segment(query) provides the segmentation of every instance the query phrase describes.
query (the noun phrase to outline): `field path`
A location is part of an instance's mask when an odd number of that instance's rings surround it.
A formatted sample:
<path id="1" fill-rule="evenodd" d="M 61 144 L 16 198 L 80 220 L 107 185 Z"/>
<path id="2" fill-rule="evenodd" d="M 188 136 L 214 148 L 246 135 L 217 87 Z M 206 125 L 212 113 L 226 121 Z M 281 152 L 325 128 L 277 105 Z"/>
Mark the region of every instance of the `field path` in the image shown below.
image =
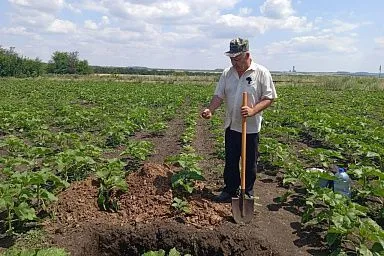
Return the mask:
<path id="1" fill-rule="evenodd" d="M 168 126 L 163 136 L 151 136 L 146 133 L 140 133 L 134 136 L 136 140 L 146 140 L 150 141 L 155 145 L 154 152 L 147 160 L 147 162 L 159 164 L 163 164 L 167 157 L 173 155 L 180 153 L 181 147 L 179 140 L 180 136 L 184 130 L 185 126 L 182 119 L 178 115 L 167 124 Z"/>

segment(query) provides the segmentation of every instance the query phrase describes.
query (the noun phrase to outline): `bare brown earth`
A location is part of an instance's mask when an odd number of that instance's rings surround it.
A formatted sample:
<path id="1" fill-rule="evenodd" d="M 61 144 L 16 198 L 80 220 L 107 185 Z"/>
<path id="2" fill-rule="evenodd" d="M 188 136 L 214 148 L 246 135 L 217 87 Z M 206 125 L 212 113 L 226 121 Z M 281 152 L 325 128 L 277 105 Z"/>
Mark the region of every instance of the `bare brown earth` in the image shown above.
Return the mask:
<path id="1" fill-rule="evenodd" d="M 55 218 L 47 221 L 44 225 L 50 236 L 54 245 L 66 248 L 73 255 L 140 255 L 146 251 L 163 249 L 168 250 L 175 247 L 181 252 L 199 256 L 212 255 L 321 255 L 322 243 L 317 233 L 300 229 L 300 210 L 293 204 L 278 205 L 273 199 L 283 194 L 285 189 L 279 186 L 279 173 L 274 176 L 267 175 L 267 170 L 260 169 L 255 188 L 255 194 L 258 198 L 254 217 L 251 223 L 246 225 L 235 224 L 231 215 L 231 205 L 214 203 L 211 199 L 222 187 L 222 173 L 223 161 L 216 158 L 214 154 L 213 139 L 210 134 L 208 122 L 202 119 L 198 121 L 197 134 L 193 146 L 204 159 L 199 162 L 206 180 L 198 184 L 198 188 L 188 200 L 192 208 L 192 213 L 187 215 L 174 212 L 171 206 L 173 196 L 170 179 L 177 167 L 164 164 L 164 159 L 168 156 L 180 153 L 181 147 L 177 141 L 184 128 L 181 121 L 176 119 L 170 122 L 168 131 L 161 137 L 152 137 L 141 134 L 136 137 L 154 141 L 156 146 L 154 154 L 140 169 L 126 176 L 129 190 L 120 197 L 121 209 L 116 213 L 100 211 L 96 205 L 98 183 L 93 176 L 82 182 L 76 182 L 59 195 L 59 202 L 53 206 Z"/>

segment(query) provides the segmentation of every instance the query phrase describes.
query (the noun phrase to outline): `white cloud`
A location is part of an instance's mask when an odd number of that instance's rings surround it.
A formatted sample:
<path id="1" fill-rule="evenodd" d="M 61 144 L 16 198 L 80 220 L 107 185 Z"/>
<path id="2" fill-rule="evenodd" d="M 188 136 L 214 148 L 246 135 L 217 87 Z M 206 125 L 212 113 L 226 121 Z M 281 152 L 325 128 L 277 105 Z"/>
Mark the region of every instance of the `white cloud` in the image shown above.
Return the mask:
<path id="1" fill-rule="evenodd" d="M 302 17 L 290 16 L 283 20 L 274 20 L 274 22 L 272 22 L 273 26 L 271 27 L 275 28 L 279 28 L 283 29 L 292 30 L 296 32 L 307 32 L 313 29 L 313 24 L 310 22 L 308 22 L 306 17 Z"/>
<path id="2" fill-rule="evenodd" d="M 82 0 L 84 1 L 80 1 L 80 3 L 75 3 L 72 5 L 76 7 L 74 8 L 80 8 L 78 9 L 84 10 L 93 11 L 105 14 L 106 13 L 108 12 L 108 8 L 104 7 L 103 5 L 106 1 L 88 0 Z M 114 3 L 108 3 L 108 2 L 104 4 L 108 7 L 109 5 Z"/>
<path id="3" fill-rule="evenodd" d="M 135 4 L 146 4 L 144 5 L 148 4 L 152 4 L 158 1 L 159 0 L 131 0 L 128 2 Z"/>
<path id="4" fill-rule="evenodd" d="M 26 28 L 21 26 L 16 26 L 18 27 L 2 28 L 1 27 L 0 32 L 4 34 L 13 35 L 22 36 L 29 35 L 34 35 L 33 33 L 29 32 L 28 32 Z"/>
<path id="5" fill-rule="evenodd" d="M 0 38 L 2 34 L 3 35 L 8 38 L 11 36 L 20 38 L 24 38 L 24 39 L 28 38 L 28 41 L 33 40 L 40 41 L 44 38 L 38 34 L 27 30 L 27 28 L 19 26 L 16 27 L 5 28 L 1 28 L 0 31 Z"/>
<path id="6" fill-rule="evenodd" d="M 296 37 L 289 40 L 282 41 L 273 43 L 266 47 L 266 53 L 269 55 L 291 54 L 300 55 L 312 54 L 313 55 L 326 53 L 327 54 L 349 54 L 356 53 L 358 49 L 354 46 L 355 42 L 355 39 L 347 37 L 338 37 L 330 35 L 324 36 L 308 36 Z"/>
<path id="7" fill-rule="evenodd" d="M 317 24 L 323 23 L 324 19 L 323 17 L 317 17 L 314 19 L 314 23 Z"/>
<path id="8" fill-rule="evenodd" d="M 64 33 L 62 34 L 74 33 L 76 30 L 76 25 L 70 21 L 66 20 L 55 19 L 51 25 L 47 28 L 47 31 L 54 33 Z"/>
<path id="9" fill-rule="evenodd" d="M 194 9 L 205 9 L 210 8 L 223 9 L 232 8 L 241 0 L 192 0 L 188 1 Z"/>
<path id="10" fill-rule="evenodd" d="M 379 49 L 384 49 L 384 37 L 377 37 L 379 38 L 375 38 L 374 41 L 376 45 Z"/>
<path id="11" fill-rule="evenodd" d="M 242 7 L 244 8 L 240 8 L 239 11 L 239 15 L 242 16 L 247 16 L 251 14 L 252 13 L 252 9 L 250 8 Z"/>
<path id="12" fill-rule="evenodd" d="M 322 18 L 323 19 L 317 19 L 316 18 L 315 23 L 317 26 L 317 30 L 322 34 L 341 34 L 343 33 L 351 35 L 358 34 L 355 32 L 351 31 L 355 31 L 364 26 L 370 25 L 370 22 L 359 22 L 353 23 L 340 20 L 341 19 L 326 20 Z"/>
<path id="13" fill-rule="evenodd" d="M 33 10 L 16 11 L 10 14 L 11 20 L 13 24 L 19 25 L 30 28 L 30 29 L 35 28 L 37 29 L 46 27 L 48 23 L 49 24 L 53 22 L 55 18 L 54 15 L 42 12 L 36 11 L 38 10 Z"/>
<path id="14" fill-rule="evenodd" d="M 282 8 L 278 9 L 280 19 L 260 16 L 251 16 L 252 9 L 248 7 L 243 7 L 239 9 L 239 15 L 227 14 L 226 10 L 233 8 L 241 0 L 172 0 L 164 1 L 154 0 L 140 1 L 108 0 L 99 1 L 85 0 L 78 5 L 87 9 L 99 12 L 106 17 L 113 17 L 112 23 L 108 18 L 97 25 L 99 26 L 115 24 L 123 30 L 136 31 L 143 27 L 150 27 L 154 25 L 159 29 L 158 33 L 163 33 L 163 31 L 173 31 L 178 30 L 178 33 L 186 34 L 180 29 L 192 26 L 196 27 L 195 30 L 199 32 L 201 37 L 215 35 L 222 37 L 232 37 L 233 33 L 238 33 L 237 29 L 247 29 L 249 36 L 254 36 L 252 29 L 263 33 L 268 30 L 278 28 L 300 32 L 307 31 L 312 28 L 312 24 L 304 17 L 288 16 L 294 13 L 293 12 L 290 1 L 273 1 L 267 0 L 264 7 L 266 14 L 271 14 L 270 8 L 277 4 L 282 4 Z"/>
<path id="15" fill-rule="evenodd" d="M 10 8 L 6 10 L 5 22 L 0 29 L 0 38 L 4 39 L 3 44 L 14 45 L 18 48 L 27 48 L 27 42 L 32 45 L 29 52 L 33 51 L 34 56 L 49 56 L 54 50 L 71 51 L 77 50 L 93 64 L 104 65 L 139 65 L 155 67 L 193 67 L 207 68 L 209 64 L 214 68 L 229 64 L 222 53 L 228 48 L 229 39 L 238 36 L 247 37 L 251 42 L 251 52 L 263 63 L 263 57 L 273 61 L 273 65 L 285 68 L 294 64 L 298 66 L 312 68 L 319 64 L 304 65 L 310 61 L 331 61 L 334 69 L 346 61 L 353 68 L 352 60 L 358 61 L 358 55 L 368 48 L 372 51 L 372 45 L 365 48 L 359 45 L 375 38 L 371 35 L 367 40 L 361 40 L 362 27 L 373 23 L 360 21 L 359 17 L 349 16 L 347 12 L 328 12 L 304 9 L 307 5 L 302 4 L 296 11 L 293 7 L 305 1 L 297 0 L 274 0 L 252 1 L 230 0 L 40 0 L 8 0 Z M 375 39 L 375 54 L 379 54 L 384 48 L 384 36 Z M 42 40 L 33 40 L 38 35 Z M 271 43 L 277 38 L 282 41 Z M 20 44 L 14 44 L 17 39 Z M 163 54 L 170 51 L 173 54 Z M 259 47 L 252 48 L 252 44 Z"/>
<path id="16" fill-rule="evenodd" d="M 264 33 L 268 30 L 273 29 L 283 29 L 292 30 L 298 32 L 309 31 L 313 25 L 310 23 L 308 23 L 305 17 L 299 17 L 291 16 L 284 19 L 272 19 L 265 17 L 242 17 L 231 14 L 226 14 L 228 15 L 223 15 L 217 20 L 217 24 L 223 25 L 224 27 L 223 29 L 231 28 L 235 31 L 236 30 L 242 29 L 245 31 L 249 31 L 249 35 L 254 35 L 254 30 L 256 30 L 260 33 Z"/>
<path id="17" fill-rule="evenodd" d="M 66 3 L 65 7 L 73 12 L 77 13 L 81 13 L 82 12 L 80 8 L 75 7 L 74 5 L 70 3 Z"/>
<path id="18" fill-rule="evenodd" d="M 112 14 L 125 19 L 129 19 L 133 18 L 141 20 L 144 19 L 148 19 L 152 20 L 154 19 L 163 18 L 182 17 L 190 12 L 190 9 L 188 4 L 181 1 L 162 1 L 147 5 L 143 4 L 134 4 L 121 0 L 116 0 L 109 4 L 104 3 L 104 7 Z"/>
<path id="19" fill-rule="evenodd" d="M 261 13 L 267 17 L 279 19 L 288 17 L 293 15 L 294 11 L 291 4 L 291 0 L 266 0 L 262 6 L 260 8 Z"/>
<path id="20" fill-rule="evenodd" d="M 109 20 L 108 16 L 102 16 L 102 18 L 100 24 L 103 25 L 109 25 L 110 24 L 110 20 Z"/>
<path id="21" fill-rule="evenodd" d="M 227 14 L 221 15 L 216 18 L 216 25 L 212 34 L 225 36 L 231 34 L 236 34 L 240 31 L 247 36 L 251 37 L 254 36 L 254 31 L 258 31 L 260 33 L 264 33 L 269 30 L 276 29 L 290 30 L 298 33 L 311 31 L 313 28 L 313 24 L 307 21 L 306 17 L 293 16 L 294 12 L 292 8 L 290 0 L 266 0 L 260 8 L 261 11 L 264 16 L 249 16 L 245 17 L 241 12 L 238 16 L 233 14 Z M 250 13 L 250 10 L 246 9 L 242 12 Z"/>
<path id="22" fill-rule="evenodd" d="M 50 12 L 55 12 L 59 10 L 63 7 L 65 3 L 64 0 L 7 0 L 16 7 L 27 8 L 49 13 Z"/>
<path id="23" fill-rule="evenodd" d="M 231 14 L 225 14 L 227 15 L 223 15 L 215 22 L 219 25 L 217 28 L 221 27 L 221 30 L 228 31 L 231 33 L 243 29 L 242 33 L 249 31 L 249 34 L 254 34 L 255 30 L 259 32 L 260 33 L 264 33 L 268 28 L 268 20 L 267 18 L 259 17 L 244 17 L 238 16 Z M 233 29 L 231 31 L 227 30 L 229 29 Z"/>
<path id="24" fill-rule="evenodd" d="M 167 14 L 171 16 L 180 16 L 188 14 L 190 12 L 190 8 L 189 5 L 181 1 L 171 1 L 167 2 L 162 2 L 159 6 L 163 13 Z"/>
<path id="25" fill-rule="evenodd" d="M 91 30 L 81 31 L 77 34 L 79 43 L 81 41 L 90 45 L 104 43 L 116 45 L 123 45 L 127 47 L 127 51 L 137 48 L 140 45 L 158 45 L 156 41 L 166 36 L 164 34 L 160 36 L 154 31 L 149 32 L 145 32 L 148 28 L 148 30 L 152 29 L 148 27 L 141 28 L 137 28 L 137 31 L 124 29 L 117 27 L 107 27 L 105 28 L 100 28 L 97 30 Z"/>
<path id="26" fill-rule="evenodd" d="M 96 23 L 90 20 L 85 20 L 84 23 L 84 28 L 94 30 L 98 29 L 98 27 Z"/>
<path id="27" fill-rule="evenodd" d="M 145 20 L 147 22 L 155 24 L 166 23 L 172 24 L 176 23 L 181 24 L 202 24 L 211 20 L 211 22 L 220 15 L 221 10 L 233 8 L 241 0 L 168 0 L 164 1 L 154 0 L 147 0 L 143 1 L 135 0 L 125 1 L 127 0 L 102 0 L 98 1 L 94 0 L 84 0 L 79 3 L 75 4 L 80 8 L 87 10 L 95 11 L 110 17 L 114 17 L 123 21 L 132 21 L 132 22 Z"/>
<path id="28" fill-rule="evenodd" d="M 163 31 L 162 33 L 161 25 L 156 25 L 147 23 L 143 21 L 139 21 L 135 23 L 128 23 L 123 25 L 118 28 L 122 30 L 122 31 L 133 32 L 143 33 L 143 36 L 149 37 L 156 36 L 162 36 L 160 35 L 165 33 Z M 173 30 L 177 29 L 176 28 L 176 26 L 171 29 Z"/>
<path id="29" fill-rule="evenodd" d="M 354 30 L 360 26 L 359 24 L 355 24 L 344 22 L 340 20 L 333 20 L 332 23 L 335 26 L 332 29 L 333 32 L 336 33 L 348 32 L 349 31 Z"/>

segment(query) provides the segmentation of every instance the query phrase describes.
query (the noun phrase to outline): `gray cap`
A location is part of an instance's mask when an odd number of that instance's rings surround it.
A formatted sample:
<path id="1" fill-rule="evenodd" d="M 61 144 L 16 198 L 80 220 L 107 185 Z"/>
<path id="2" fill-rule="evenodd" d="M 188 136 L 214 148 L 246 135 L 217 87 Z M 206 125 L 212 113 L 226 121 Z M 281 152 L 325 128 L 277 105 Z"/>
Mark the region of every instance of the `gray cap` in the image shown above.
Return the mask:
<path id="1" fill-rule="evenodd" d="M 245 52 L 249 51 L 249 44 L 247 39 L 237 38 L 230 40 L 230 50 L 224 53 L 226 55 L 230 57 L 235 57 L 242 53 L 243 52 Z"/>

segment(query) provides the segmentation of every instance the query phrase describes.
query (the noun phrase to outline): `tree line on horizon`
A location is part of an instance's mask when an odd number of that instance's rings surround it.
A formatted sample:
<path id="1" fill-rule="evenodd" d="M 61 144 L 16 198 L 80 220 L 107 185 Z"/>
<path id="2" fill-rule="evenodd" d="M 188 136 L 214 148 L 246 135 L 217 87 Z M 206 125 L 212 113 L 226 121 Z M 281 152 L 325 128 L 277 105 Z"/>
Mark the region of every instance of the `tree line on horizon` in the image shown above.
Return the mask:
<path id="1" fill-rule="evenodd" d="M 20 55 L 16 52 L 14 47 L 7 49 L 0 46 L 0 77 L 35 77 L 47 74 L 89 74 L 94 72 L 88 64 L 88 60 L 79 60 L 79 54 L 77 51 L 73 52 L 63 52 L 55 51 L 52 55 L 51 59 L 46 63 L 42 62 L 39 58 L 31 59 Z"/>
<path id="2" fill-rule="evenodd" d="M 168 75 L 181 76 L 185 75 L 190 76 L 198 76 L 217 75 L 211 72 L 203 71 L 174 70 L 154 69 L 143 67 L 125 67 L 103 66 L 90 66 L 87 60 L 79 60 L 79 52 L 65 52 L 55 51 L 48 63 L 45 63 L 38 58 L 32 59 L 19 55 L 13 47 L 6 49 L 0 46 L 0 77 L 36 77 L 48 74 L 64 74 L 85 75 L 94 73 L 97 74 L 110 74 L 117 75 L 122 74 L 145 75 Z"/>
<path id="3" fill-rule="evenodd" d="M 44 71 L 44 67 L 42 62 L 38 58 L 34 59 L 35 60 L 20 56 L 15 52 L 14 47 L 7 49 L 0 47 L 0 77 L 10 76 L 21 77 L 27 77 L 31 76 L 33 77 L 42 75 Z"/>
<path id="4" fill-rule="evenodd" d="M 162 75 L 185 76 L 210 76 L 212 75 L 217 76 L 217 72 L 221 72 L 223 70 L 215 70 L 216 73 L 207 71 L 178 70 L 166 69 L 158 69 L 143 67 L 124 67 L 104 66 L 91 66 L 95 74 L 110 74 L 117 75 L 122 74 L 122 75 L 126 74 L 135 75 Z"/>

